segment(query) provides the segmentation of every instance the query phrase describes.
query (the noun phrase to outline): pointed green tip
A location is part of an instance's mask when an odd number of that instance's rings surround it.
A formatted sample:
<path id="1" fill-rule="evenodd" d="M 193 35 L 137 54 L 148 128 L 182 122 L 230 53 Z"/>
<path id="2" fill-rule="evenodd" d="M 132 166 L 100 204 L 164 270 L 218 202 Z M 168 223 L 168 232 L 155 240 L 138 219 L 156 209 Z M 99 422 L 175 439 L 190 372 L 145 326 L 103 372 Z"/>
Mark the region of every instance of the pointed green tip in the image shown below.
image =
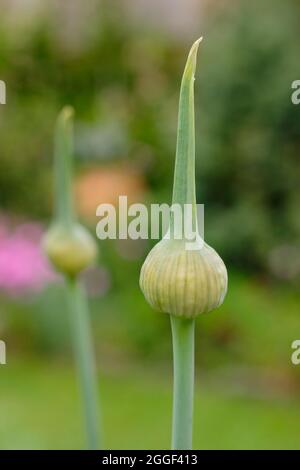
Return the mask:
<path id="1" fill-rule="evenodd" d="M 203 39 L 203 37 L 201 37 L 195 41 L 192 46 L 189 53 L 186 64 L 183 76 L 183 79 L 191 79 L 194 75 L 196 67 L 196 63 L 197 55 L 198 48 Z"/>
<path id="2" fill-rule="evenodd" d="M 190 51 L 189 55 L 197 54 L 198 47 L 201 42 L 202 42 L 203 38 L 203 36 L 202 36 L 196 40 L 193 44 Z"/>
<path id="3" fill-rule="evenodd" d="M 194 208 L 196 203 L 195 190 L 195 134 L 194 111 L 194 77 L 196 66 L 197 53 L 198 47 L 203 38 L 201 36 L 191 47 L 187 60 L 182 78 L 180 91 L 178 117 L 178 125 L 177 140 L 176 155 L 173 190 L 173 203 L 185 204 L 190 203 Z"/>
<path id="4" fill-rule="evenodd" d="M 74 108 L 71 106 L 68 105 L 63 107 L 58 116 L 57 121 L 60 124 L 65 125 L 71 122 L 74 116 Z"/>

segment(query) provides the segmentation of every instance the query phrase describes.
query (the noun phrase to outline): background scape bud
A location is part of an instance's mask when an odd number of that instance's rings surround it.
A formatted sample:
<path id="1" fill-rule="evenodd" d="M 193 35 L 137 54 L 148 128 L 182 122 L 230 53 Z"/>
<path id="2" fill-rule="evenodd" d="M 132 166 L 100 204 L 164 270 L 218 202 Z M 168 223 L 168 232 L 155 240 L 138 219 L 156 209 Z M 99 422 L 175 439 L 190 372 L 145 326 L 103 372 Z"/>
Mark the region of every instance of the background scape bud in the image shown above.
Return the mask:
<path id="1" fill-rule="evenodd" d="M 75 277 L 84 269 L 95 261 L 97 253 L 96 243 L 88 231 L 84 227 L 79 224 L 73 224 L 73 227 L 68 228 L 63 225 L 57 224 L 52 227 L 48 232 L 44 240 L 44 247 L 49 259 L 58 271 L 71 277 Z"/>
<path id="2" fill-rule="evenodd" d="M 96 260 L 97 248 L 95 241 L 86 228 L 75 221 L 72 194 L 72 163 L 73 141 L 73 109 L 70 107 L 65 107 L 61 112 L 57 120 L 55 139 L 55 199 L 56 209 L 55 220 L 45 236 L 43 245 L 46 253 L 49 259 L 57 270 L 67 276 L 75 277 L 84 269 Z"/>
<path id="3" fill-rule="evenodd" d="M 55 214 L 54 221 L 43 241 L 43 245 L 48 257 L 56 269 L 64 275 L 67 299 L 69 305 L 70 323 L 73 336 L 74 350 L 77 366 L 85 414 L 87 440 L 89 449 L 97 449 L 100 443 L 98 422 L 99 416 L 96 378 L 95 373 L 95 362 L 93 351 L 87 298 L 78 278 L 78 274 L 95 260 L 97 252 L 95 241 L 87 230 L 75 220 L 72 193 L 72 171 L 73 141 L 73 108 L 65 107 L 58 116 L 55 135 L 54 175 L 55 185 Z"/>

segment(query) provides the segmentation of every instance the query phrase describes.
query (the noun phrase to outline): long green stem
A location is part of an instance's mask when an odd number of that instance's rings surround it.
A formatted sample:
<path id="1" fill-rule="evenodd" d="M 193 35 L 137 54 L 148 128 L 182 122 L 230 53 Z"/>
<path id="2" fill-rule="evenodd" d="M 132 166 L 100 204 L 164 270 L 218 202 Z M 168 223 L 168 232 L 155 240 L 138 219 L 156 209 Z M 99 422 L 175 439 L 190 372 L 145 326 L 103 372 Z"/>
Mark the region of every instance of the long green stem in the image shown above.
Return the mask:
<path id="1" fill-rule="evenodd" d="M 171 321 L 173 344 L 173 366 L 174 374 L 173 397 L 173 413 L 172 436 L 172 449 L 187 450 L 192 448 L 193 403 L 194 387 L 194 341 L 195 319 L 184 319 L 171 315 Z"/>
<path id="2" fill-rule="evenodd" d="M 74 351 L 76 356 L 79 380 L 85 413 L 88 447 L 91 449 L 97 449 L 101 443 L 101 437 L 99 433 L 98 423 L 99 419 L 98 412 L 97 387 L 95 369 L 95 363 L 92 345 L 88 308 L 87 301 L 84 290 L 80 286 L 79 282 L 73 279 L 69 279 L 67 283 L 68 299 L 70 306 L 70 318 L 73 335 Z"/>
<path id="3" fill-rule="evenodd" d="M 58 117 L 56 124 L 55 138 L 54 155 L 55 188 L 55 212 L 56 220 L 61 224 L 69 228 L 74 221 L 73 197 L 72 190 L 72 169 L 73 147 L 73 120 L 74 110 L 70 106 L 66 106 L 62 110 Z"/>
<path id="4" fill-rule="evenodd" d="M 82 394 L 87 433 L 88 447 L 92 449 L 98 449 L 101 443 L 98 425 L 98 418 L 97 387 L 95 371 L 95 364 L 91 336 L 88 304 L 85 293 L 78 280 L 78 274 L 83 267 L 79 262 L 78 271 L 74 272 L 69 267 L 70 258 L 77 256 L 80 251 L 85 249 L 84 238 L 80 239 L 77 235 L 78 224 L 76 224 L 76 215 L 74 209 L 72 189 L 73 132 L 73 108 L 67 106 L 62 109 L 57 119 L 55 133 L 54 172 L 55 219 L 54 224 L 58 225 L 60 237 L 55 236 L 51 243 L 56 245 L 50 257 L 59 271 L 63 273 L 65 278 L 70 314 L 70 320 L 73 336 L 74 350 L 77 362 L 79 382 Z M 68 242 L 70 250 L 66 249 Z M 72 277 L 69 276 L 72 271 Z"/>
<path id="5" fill-rule="evenodd" d="M 195 188 L 195 128 L 194 105 L 194 79 L 198 46 L 202 39 L 201 37 L 193 44 L 188 57 L 182 79 L 180 93 L 179 104 L 177 141 L 172 203 L 181 205 L 192 204 L 192 224 L 193 230 L 197 229 L 196 195 Z M 194 391 L 194 338 L 195 320 L 180 318 L 171 315 L 171 322 L 173 342 L 174 382 L 173 412 L 172 449 L 192 449 L 193 395 Z M 172 215 L 171 220 L 171 230 L 176 229 L 174 219 Z"/>

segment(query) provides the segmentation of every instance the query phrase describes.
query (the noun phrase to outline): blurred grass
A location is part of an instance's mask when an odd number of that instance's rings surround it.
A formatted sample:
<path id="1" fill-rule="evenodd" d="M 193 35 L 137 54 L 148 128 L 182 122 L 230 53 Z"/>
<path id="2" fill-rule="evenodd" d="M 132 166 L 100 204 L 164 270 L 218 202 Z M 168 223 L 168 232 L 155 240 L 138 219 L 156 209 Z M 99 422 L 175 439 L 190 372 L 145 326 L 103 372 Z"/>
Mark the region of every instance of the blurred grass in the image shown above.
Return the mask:
<path id="1" fill-rule="evenodd" d="M 214 313 L 199 318 L 197 325 L 197 375 L 194 444 L 194 448 L 215 449 L 300 449 L 300 403 L 299 368 L 290 364 L 291 342 L 299 336 L 300 329 L 299 304 L 299 292 L 287 285 L 273 283 L 258 276 L 246 276 L 237 272 L 229 272 L 230 288 L 224 305 Z M 136 286 L 139 262 L 131 264 L 132 275 L 127 279 L 128 269 L 121 265 L 115 287 L 102 299 L 92 299 L 92 313 L 100 372 L 107 448 L 130 449 L 134 448 L 155 449 L 168 448 L 170 437 L 172 379 L 171 374 L 171 343 L 168 316 L 154 313 L 148 306 Z M 68 340 L 67 316 L 61 313 L 65 311 L 61 286 L 52 286 L 33 302 L 19 304 L 11 300 L 2 305 L 2 319 L 7 327 L 8 365 L 0 367 L 0 448 L 43 448 L 56 449 L 85 447 L 75 377 L 70 356 L 71 346 Z"/>
<path id="2" fill-rule="evenodd" d="M 69 366 L 45 361 L 15 358 L 10 364 L 1 368 L 0 407 L 1 418 L 0 425 L 0 448 L 5 449 L 70 449 L 81 448 L 85 445 L 81 427 L 80 406 L 75 386 L 75 378 Z M 194 449 L 299 449 L 300 435 L 300 402 L 291 400 L 280 401 L 274 400 L 257 400 L 225 394 L 221 387 L 210 388 L 202 381 L 198 381 L 196 387 L 196 407 L 194 433 Z M 102 379 L 102 400 L 105 411 L 104 420 L 106 435 L 106 447 L 112 449 L 168 449 L 170 434 L 171 406 L 171 377 L 167 374 L 155 374 L 139 368 L 133 368 L 120 375 L 106 374 Z"/>

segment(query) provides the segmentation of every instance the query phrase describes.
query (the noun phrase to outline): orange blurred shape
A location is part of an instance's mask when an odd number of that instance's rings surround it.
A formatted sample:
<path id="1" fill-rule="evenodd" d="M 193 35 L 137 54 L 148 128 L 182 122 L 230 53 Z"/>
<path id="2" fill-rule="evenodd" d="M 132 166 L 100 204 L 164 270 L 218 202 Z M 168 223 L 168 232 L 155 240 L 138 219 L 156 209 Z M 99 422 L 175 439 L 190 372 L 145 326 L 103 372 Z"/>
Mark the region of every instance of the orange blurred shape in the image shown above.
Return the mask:
<path id="1" fill-rule="evenodd" d="M 89 168 L 80 174 L 75 183 L 75 190 L 76 206 L 80 216 L 89 223 L 93 223 L 97 221 L 96 214 L 97 205 L 104 203 L 111 203 L 117 208 L 120 194 L 128 196 L 128 204 L 136 202 L 143 202 L 146 187 L 143 175 L 131 167 L 123 165 L 112 165 L 110 166 Z"/>

